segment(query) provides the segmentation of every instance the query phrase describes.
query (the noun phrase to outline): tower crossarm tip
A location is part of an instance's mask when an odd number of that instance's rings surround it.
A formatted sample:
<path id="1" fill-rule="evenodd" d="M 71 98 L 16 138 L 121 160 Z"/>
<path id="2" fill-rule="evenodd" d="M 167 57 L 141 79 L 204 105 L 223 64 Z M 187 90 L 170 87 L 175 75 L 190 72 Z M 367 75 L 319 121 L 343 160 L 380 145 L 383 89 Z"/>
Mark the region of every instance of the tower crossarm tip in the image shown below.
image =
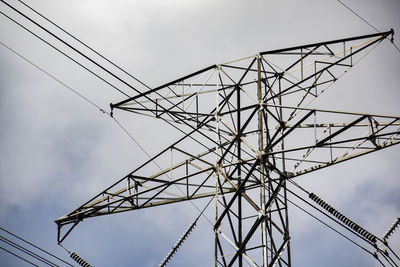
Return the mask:
<path id="1" fill-rule="evenodd" d="M 214 131 L 215 116 L 221 114 L 233 114 L 239 110 L 230 102 L 235 99 L 236 91 L 241 91 L 244 95 L 240 110 L 245 110 L 252 105 L 260 104 L 254 94 L 259 80 L 266 91 L 262 99 L 263 103 L 270 103 L 280 98 L 299 98 L 298 106 L 303 107 L 316 98 L 326 90 L 350 68 L 356 64 L 378 44 L 390 35 L 392 31 L 383 32 L 305 45 L 262 52 L 258 54 L 223 64 L 210 66 L 119 102 L 111 105 L 113 108 L 166 120 L 193 128 Z M 257 63 L 260 67 L 260 72 L 257 71 Z M 217 98 L 217 107 L 214 103 Z"/>
<path id="2" fill-rule="evenodd" d="M 350 112 L 313 109 L 284 106 L 279 106 L 288 113 L 295 110 L 297 114 L 283 126 L 277 121 L 275 122 L 277 126 L 269 129 L 269 134 L 273 136 L 277 132 L 282 132 L 285 137 L 285 149 L 271 149 L 264 152 L 271 155 L 279 155 L 279 153 L 284 153 L 287 160 L 286 165 L 292 178 L 301 175 L 379 150 L 395 145 L 400 144 L 400 117 L 396 116 L 376 115 Z M 279 145 L 280 141 L 277 137 L 275 142 L 270 143 Z M 266 105 L 271 109 L 274 105 Z"/>

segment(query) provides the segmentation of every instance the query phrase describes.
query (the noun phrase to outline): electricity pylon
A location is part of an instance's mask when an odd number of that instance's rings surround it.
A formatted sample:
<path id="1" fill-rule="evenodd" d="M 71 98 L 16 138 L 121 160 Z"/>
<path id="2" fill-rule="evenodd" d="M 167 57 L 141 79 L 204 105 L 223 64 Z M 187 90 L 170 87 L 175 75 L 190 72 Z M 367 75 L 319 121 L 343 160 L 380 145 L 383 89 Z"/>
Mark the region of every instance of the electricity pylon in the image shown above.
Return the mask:
<path id="1" fill-rule="evenodd" d="M 184 134 L 180 139 L 72 212 L 56 220 L 58 227 L 58 243 L 62 241 L 79 222 L 87 218 L 203 198 L 214 198 L 215 206 L 214 232 L 215 236 L 215 266 L 242 266 L 245 261 L 251 266 L 291 266 L 288 204 L 289 184 L 297 185 L 294 180 L 299 176 L 400 143 L 400 117 L 327 110 L 311 108 L 312 102 L 378 44 L 393 35 L 393 31 L 379 33 L 259 53 L 255 55 L 218 65 L 213 65 L 171 82 L 112 105 L 112 111 L 116 109 L 159 118 L 175 126 Z M 381 248 L 386 242 L 365 230 L 327 204 L 314 194 L 303 189 L 313 201 L 320 205 L 348 229 L 382 253 L 387 251 Z M 61 229 L 68 225 L 67 232 Z"/>

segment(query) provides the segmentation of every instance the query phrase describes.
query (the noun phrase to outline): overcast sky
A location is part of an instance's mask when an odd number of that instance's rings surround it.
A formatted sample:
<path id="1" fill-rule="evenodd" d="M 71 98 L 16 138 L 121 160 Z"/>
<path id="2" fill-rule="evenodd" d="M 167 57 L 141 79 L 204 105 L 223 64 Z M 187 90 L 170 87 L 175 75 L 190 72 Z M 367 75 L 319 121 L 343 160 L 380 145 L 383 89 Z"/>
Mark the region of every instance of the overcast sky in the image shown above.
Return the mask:
<path id="1" fill-rule="evenodd" d="M 162 1 L 60 0 L 26 0 L 27 3 L 153 88 L 210 65 L 244 57 L 262 51 L 366 34 L 376 31 L 338 2 L 333 0 L 277 1 L 224 1 L 166 0 Z M 144 162 L 148 158 L 110 118 L 22 59 L 0 44 L 0 225 L 67 260 L 67 253 L 57 245 L 55 219 L 73 210 Z M 63 243 L 65 247 L 76 252 L 94 266 L 157 266 L 198 213 L 189 202 L 177 205 L 137 211 L 87 220 L 80 224 Z M 381 236 L 400 214 L 400 177 L 399 170 L 400 146 L 390 148 L 301 177 L 298 182 L 319 195 L 340 211 L 377 236 Z M 330 88 L 318 103 L 320 108 L 400 116 L 400 52 L 386 40 Z M 124 100 L 123 96 L 4 17 L 0 14 L 0 41 L 14 49 L 107 111 L 110 103 Z M 306 215 L 291 208 L 292 250 L 295 266 L 379 266 L 371 256 Z M 118 112 L 117 117 L 149 154 L 153 155 L 177 139 L 177 131 L 156 120 Z M 395 30 L 394 41 L 400 47 L 400 2 L 396 0 L 342 0 L 380 31 Z M 211 266 L 213 262 L 213 227 L 202 218 L 199 224 L 171 262 L 171 266 Z M 0 266 L 29 266 L 21 260 L 0 250 Z M 400 250 L 400 231 L 394 233 L 390 240 L 394 249 Z M 30 25 L 1 3 L 0 10 L 25 24 Z M 16 1 L 7 0 L 23 10 L 28 10 Z M 206 212 L 212 216 L 212 208 Z"/>

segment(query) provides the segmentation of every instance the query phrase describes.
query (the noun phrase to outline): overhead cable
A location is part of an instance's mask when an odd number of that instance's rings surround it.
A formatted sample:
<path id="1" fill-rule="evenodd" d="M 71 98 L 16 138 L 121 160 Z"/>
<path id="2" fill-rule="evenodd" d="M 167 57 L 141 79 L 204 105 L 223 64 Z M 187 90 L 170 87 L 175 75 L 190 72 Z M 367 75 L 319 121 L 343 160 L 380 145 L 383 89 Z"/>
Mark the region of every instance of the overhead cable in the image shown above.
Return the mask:
<path id="1" fill-rule="evenodd" d="M 341 1 L 340 0 L 336 0 L 345 7 L 354 14 L 366 23 L 376 31 L 379 32 L 379 30 L 366 20 L 353 10 L 348 6 Z"/>
<path id="2" fill-rule="evenodd" d="M 4 13 L 0 11 L 0 13 L 33 35 L 48 45 L 68 58 L 72 61 L 80 66 L 110 86 L 126 96 L 127 97 L 131 97 L 125 93 L 120 89 L 115 86 L 108 81 L 101 77 L 93 71 L 76 60 L 45 40 L 29 29 L 9 16 Z M 135 90 L 139 93 L 139 91 L 116 75 L 85 55 L 74 47 L 52 33 L 36 22 L 4 1 L 0 0 L 2 2 L 7 5 L 11 8 L 42 29 L 50 34 L 54 37 L 62 42 L 66 45 L 74 50 L 105 71 L 110 74 L 118 80 Z M 186 134 L 182 129 L 163 118 L 161 119 L 166 122 L 182 133 Z M 191 136 L 188 137 L 201 145 L 205 147 L 203 143 Z M 187 123 L 183 121 L 184 125 L 188 125 Z"/>
<path id="3" fill-rule="evenodd" d="M 41 251 L 45 253 L 62 262 L 70 266 L 74 266 L 60 258 L 53 254 L 43 249 L 28 241 L 7 230 L 1 227 L 0 228 L 1 230 L 20 240 L 24 242 Z"/>
<path id="4" fill-rule="evenodd" d="M 324 225 L 340 235 L 360 248 L 371 255 L 375 257 L 374 253 L 373 253 L 367 249 L 356 242 L 352 239 L 348 237 L 341 232 L 331 226 L 306 210 L 298 205 L 296 204 L 292 201 L 288 199 L 288 202 L 292 204 L 294 206 L 301 210 L 310 216 Z"/>
<path id="5" fill-rule="evenodd" d="M 7 45 L 0 41 L 1 46 L 2 45 L 10 51 L 18 56 L 51 78 L 56 81 L 69 90 L 88 103 L 96 108 L 103 113 L 109 115 L 114 121 L 129 137 L 150 159 L 151 157 L 149 154 L 129 132 L 119 121 L 108 112 L 103 109 L 98 105 L 63 82 L 42 68 L 16 51 Z M 185 133 L 184 131 L 175 125 L 165 120 L 163 120 L 172 126 L 183 133 Z M 191 204 L 199 211 L 201 211 L 199 207 L 190 199 Z M 208 222 L 212 224 L 208 217 L 205 215 L 203 215 Z M 153 163 L 161 170 L 163 169 L 155 162 Z M 188 137 L 191 138 L 200 144 L 202 143 L 190 136 Z M 182 190 L 178 187 L 177 187 L 180 192 L 184 194 Z"/>
<path id="6" fill-rule="evenodd" d="M 3 0 L 0 0 L 3 3 L 20 15 L 44 31 L 83 57 L 113 77 L 133 90 L 137 93 L 141 92 L 127 82 L 122 79 L 112 72 L 104 67 L 64 40 L 59 37 L 43 26 L 28 16 L 17 9 L 13 6 Z M 66 56 L 71 60 L 87 70 L 94 75 L 104 81 L 106 81 L 98 75 L 91 71 L 86 67 L 83 66 L 83 64 L 79 63 L 74 59 L 70 56 L 69 56 L 64 52 L 49 43 L 29 29 L 9 16 L 2 12 L 1 13 L 9 19 L 41 40 L 54 49 Z M 131 97 L 130 96 L 117 87 L 112 85 L 108 81 L 107 83 L 127 97 Z"/>
<path id="7" fill-rule="evenodd" d="M 120 82 L 132 89 L 137 93 L 141 92 L 138 90 L 129 83 L 106 68 L 79 50 L 44 27 L 19 10 L 3 0 L 0 0 L 2 2 L 9 7 L 29 21 L 37 26 L 68 47 L 72 49 L 79 54 L 116 79 Z M 120 89 L 113 85 L 109 82 L 102 78 L 97 74 L 90 70 L 82 64 L 77 62 L 77 60 L 74 60 L 59 49 L 55 48 L 55 46 L 51 45 L 46 41 L 42 38 L 41 38 L 36 34 L 29 30 L 21 24 L 16 21 L 3 13 L 1 13 L 11 20 L 44 42 L 76 63 L 109 85 L 123 94 L 127 97 L 131 97 Z M 75 37 L 74 37 L 68 33 L 66 33 L 83 45 L 88 48 L 95 53 L 99 55 L 108 62 L 134 79 L 147 88 L 149 87 L 127 72 L 113 63 L 109 60 L 99 54 L 99 53 L 88 46 Z M 65 32 L 60 26 L 56 25 L 51 22 L 46 18 L 35 10 L 32 9 L 33 11 L 41 16 L 58 28 Z M 152 98 L 148 100 L 153 101 Z M 166 99 L 168 102 L 170 101 Z M 178 129 L 180 128 L 174 127 Z M 156 94 L 159 95 L 159 93 Z M 112 110 L 111 113 L 112 116 Z"/>
<path id="8" fill-rule="evenodd" d="M 294 196 L 301 200 L 324 215 L 328 218 L 335 222 L 339 225 L 346 229 L 368 243 L 375 247 L 376 246 L 371 240 L 357 232 L 352 228 L 348 225 L 343 222 L 343 223 L 337 219 L 336 219 L 317 207 L 309 202 L 305 199 L 291 190 L 287 188 L 285 189 Z M 312 193 L 307 193 L 310 194 Z"/>
<path id="9" fill-rule="evenodd" d="M 1 14 L 22 28 L 30 33 L 37 38 L 63 55 L 93 75 L 101 80 L 127 97 L 129 97 L 129 95 L 124 92 L 120 89 L 106 80 L 96 73 L 76 60 L 47 41 L 42 38 L 38 35 L 9 16 L 1 11 L 0 10 L 0 14 Z"/>
<path id="10" fill-rule="evenodd" d="M 375 236 L 345 216 L 336 210 L 328 204 L 313 193 L 309 193 L 309 198 L 315 202 L 326 210 L 330 213 L 348 226 L 355 231 L 373 243 L 376 243 L 377 239 L 376 236 Z"/>
<path id="11" fill-rule="evenodd" d="M 341 1 L 339 0 L 337 0 L 337 1 L 350 11 L 367 24 L 376 31 L 378 32 L 380 31 L 365 19 L 362 17 L 352 9 Z M 393 36 L 392 34 L 392 38 L 391 42 L 394 46 L 399 53 L 400 51 L 400 50 L 398 46 L 393 42 Z"/>
<path id="12" fill-rule="evenodd" d="M 0 241 L 2 241 L 7 244 L 21 251 L 38 260 L 44 263 L 49 266 L 57 266 L 57 265 L 45 258 L 22 246 L 2 236 L 0 236 Z"/>
<path id="13" fill-rule="evenodd" d="M 89 99 L 78 92 L 48 72 L 36 64 L 19 53 L 7 45 L 0 41 L 0 44 L 6 48 L 10 51 L 24 60 L 39 70 L 63 86 L 91 105 L 95 107 L 101 111 L 101 112 L 109 114 L 109 113 L 105 111 L 99 106 Z"/>
<path id="14" fill-rule="evenodd" d="M 59 40 L 69 47 L 77 52 L 87 59 L 95 64 L 121 82 L 135 90 L 139 93 L 139 91 L 119 77 L 114 74 L 93 60 L 89 58 L 89 57 L 73 47 L 73 46 L 67 43 L 63 40 L 55 35 L 33 20 L 26 15 L 19 11 L 15 8 L 7 3 L 3 0 L 0 0 L 2 2 L 11 8 L 16 12 L 47 32 L 55 38 Z M 0 11 L 0 13 L 24 29 L 36 37 L 44 42 L 48 45 L 68 58 L 95 76 L 123 94 L 128 97 L 128 95 L 118 88 L 82 64 L 48 42 L 24 26 L 20 23 L 13 19 L 11 17 Z M 167 120 L 163 118 L 161 119 L 166 122 L 173 127 L 179 131 L 187 135 L 186 132 L 181 129 Z M 207 147 L 201 142 L 192 136 L 187 136 L 190 138 L 202 146 Z M 182 121 L 183 124 L 188 126 L 193 129 L 195 128 L 184 121 Z M 199 132 L 208 139 L 209 137 L 205 135 Z M 215 142 L 214 140 L 210 139 L 211 141 Z"/>
<path id="15" fill-rule="evenodd" d="M 37 14 L 44 19 L 69 36 L 90 50 L 112 65 L 138 82 L 142 85 L 149 89 L 150 89 L 150 87 L 140 80 L 132 75 L 122 68 L 104 56 L 88 45 L 58 25 L 51 20 L 21 0 L 17 0 L 21 3 Z"/>
<path id="16" fill-rule="evenodd" d="M 307 193 L 311 199 L 325 209 L 330 213 L 344 223 L 342 224 L 337 220 L 315 206 L 291 190 L 287 188 L 287 191 L 304 202 L 324 215 L 344 228 L 348 230 L 373 246 L 377 250 L 373 255 L 382 265 L 386 267 L 378 257 L 378 253 L 391 264 L 391 262 L 394 262 L 392 258 L 389 255 L 386 250 L 384 250 L 377 245 L 377 240 L 382 241 L 382 240 L 378 238 L 364 229 L 357 225 L 353 222 L 334 209 L 314 194 L 306 191 L 302 187 L 298 187 Z M 383 241 L 386 246 L 393 254 L 396 258 L 400 260 L 397 254 L 387 245 L 386 240 Z M 358 245 L 355 241 L 352 240 L 340 233 L 340 234 L 354 243 Z M 396 220 L 395 222 L 389 229 L 387 233 L 392 229 L 394 229 L 397 227 L 391 228 L 396 224 Z M 304 211 L 313 217 L 314 217 L 310 212 Z M 289 200 L 287 200 L 291 203 L 296 206 L 296 204 Z M 315 217 L 318 220 L 326 224 L 319 219 Z M 301 209 L 303 208 L 297 207 Z M 368 252 L 372 254 L 372 252 Z"/>
<path id="17" fill-rule="evenodd" d="M 13 255 L 14 256 L 19 258 L 32 265 L 35 266 L 39 267 L 39 266 L 28 260 L 15 253 L 0 246 L 0 250 L 1 249 Z"/>
<path id="18" fill-rule="evenodd" d="M 129 83 L 124 80 L 82 52 L 44 27 L 37 22 L 32 19 L 28 16 L 6 2 L 2 0 L 0 0 L 2 2 L 10 8 L 41 29 L 46 32 L 59 41 L 65 45 L 70 48 L 83 57 L 122 83 L 132 89 L 137 93 L 141 92 Z M 127 97 L 131 97 L 116 86 L 112 84 L 104 78 L 100 77 L 100 75 L 91 70 L 87 67 L 51 44 L 20 23 L 13 19 L 11 17 L 0 11 L 0 13 L 36 37 L 77 64 L 101 80 Z M 91 50 L 128 75 L 136 80 L 148 89 L 149 87 L 130 74 L 107 59 L 75 37 L 68 33 L 66 33 L 83 45 Z M 50 22 L 58 28 L 65 32 L 61 27 Z M 43 17 L 45 16 L 38 13 Z M 49 21 L 46 17 L 45 19 Z M 37 13 L 37 11 L 33 11 Z"/>

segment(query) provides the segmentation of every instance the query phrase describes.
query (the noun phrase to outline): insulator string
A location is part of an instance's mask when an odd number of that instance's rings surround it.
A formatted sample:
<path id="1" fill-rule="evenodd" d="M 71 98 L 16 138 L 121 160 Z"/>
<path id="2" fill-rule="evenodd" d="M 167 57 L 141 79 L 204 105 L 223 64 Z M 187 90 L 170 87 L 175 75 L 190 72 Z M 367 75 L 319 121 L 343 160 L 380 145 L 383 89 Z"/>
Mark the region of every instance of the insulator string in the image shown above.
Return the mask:
<path id="1" fill-rule="evenodd" d="M 376 243 L 377 239 L 377 237 L 358 225 L 354 222 L 336 210 L 328 204 L 313 193 L 309 193 L 309 198 L 326 210 L 331 214 L 348 226 L 362 236 L 368 240 L 373 243 Z"/>

